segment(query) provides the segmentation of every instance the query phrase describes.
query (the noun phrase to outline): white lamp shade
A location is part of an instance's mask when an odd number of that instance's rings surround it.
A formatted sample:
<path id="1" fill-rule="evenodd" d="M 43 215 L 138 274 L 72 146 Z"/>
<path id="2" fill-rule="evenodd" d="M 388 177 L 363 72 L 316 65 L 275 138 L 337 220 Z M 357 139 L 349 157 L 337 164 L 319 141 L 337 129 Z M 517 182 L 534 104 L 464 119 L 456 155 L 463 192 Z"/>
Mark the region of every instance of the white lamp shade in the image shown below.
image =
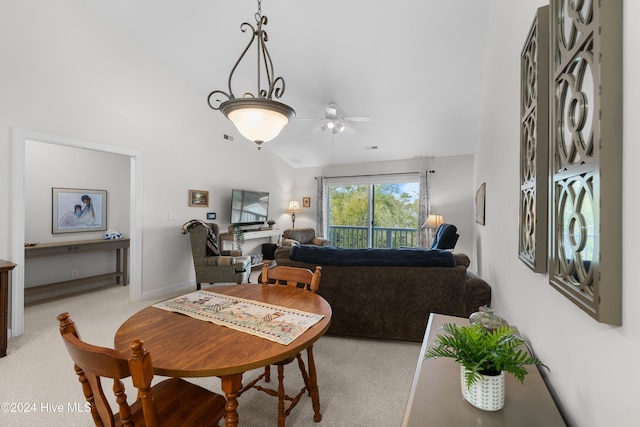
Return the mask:
<path id="1" fill-rule="evenodd" d="M 442 215 L 438 214 L 429 214 L 423 226 L 423 228 L 430 228 L 437 229 L 440 225 L 444 223 L 444 219 Z"/>
<path id="2" fill-rule="evenodd" d="M 276 111 L 266 110 L 255 108 L 244 108 L 229 112 L 228 117 L 234 124 L 238 130 L 243 136 L 251 141 L 258 141 L 267 142 L 277 137 L 289 120 L 286 116 Z"/>
<path id="3" fill-rule="evenodd" d="M 220 105 L 220 110 L 228 119 L 232 121 L 240 133 L 246 138 L 257 143 L 267 142 L 277 137 L 282 130 L 295 116 L 295 111 L 290 107 L 284 104 L 271 100 L 260 98 L 241 98 L 226 101 Z"/>
<path id="4" fill-rule="evenodd" d="M 289 205 L 286 212 L 290 213 L 301 212 L 301 209 L 298 201 L 294 199 L 289 202 Z"/>

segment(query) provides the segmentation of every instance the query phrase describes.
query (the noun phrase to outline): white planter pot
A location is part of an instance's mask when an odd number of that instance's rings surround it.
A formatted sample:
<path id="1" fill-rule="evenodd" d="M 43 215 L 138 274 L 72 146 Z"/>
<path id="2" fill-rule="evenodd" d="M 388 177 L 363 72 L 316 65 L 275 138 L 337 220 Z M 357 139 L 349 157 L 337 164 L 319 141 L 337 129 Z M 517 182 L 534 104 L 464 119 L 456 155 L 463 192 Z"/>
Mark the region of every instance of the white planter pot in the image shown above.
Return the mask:
<path id="1" fill-rule="evenodd" d="M 482 379 L 467 388 L 465 382 L 465 368 L 461 365 L 461 386 L 464 399 L 477 408 L 487 411 L 498 411 L 504 407 L 505 395 L 505 376 L 504 372 L 496 376 L 483 376 Z"/>

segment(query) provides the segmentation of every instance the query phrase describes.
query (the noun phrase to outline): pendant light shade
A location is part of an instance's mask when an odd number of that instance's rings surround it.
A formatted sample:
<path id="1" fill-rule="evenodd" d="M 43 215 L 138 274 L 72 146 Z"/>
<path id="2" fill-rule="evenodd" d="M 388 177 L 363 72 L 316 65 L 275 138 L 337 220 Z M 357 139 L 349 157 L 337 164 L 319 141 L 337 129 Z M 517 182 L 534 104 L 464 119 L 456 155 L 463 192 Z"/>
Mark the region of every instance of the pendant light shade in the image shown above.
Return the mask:
<path id="1" fill-rule="evenodd" d="M 259 144 L 270 141 L 279 135 L 282 130 L 295 116 L 295 112 L 288 106 L 279 102 L 260 98 L 243 98 L 226 101 L 220 105 L 221 112 L 231 121 L 232 121 L 240 133 L 246 138 Z"/>

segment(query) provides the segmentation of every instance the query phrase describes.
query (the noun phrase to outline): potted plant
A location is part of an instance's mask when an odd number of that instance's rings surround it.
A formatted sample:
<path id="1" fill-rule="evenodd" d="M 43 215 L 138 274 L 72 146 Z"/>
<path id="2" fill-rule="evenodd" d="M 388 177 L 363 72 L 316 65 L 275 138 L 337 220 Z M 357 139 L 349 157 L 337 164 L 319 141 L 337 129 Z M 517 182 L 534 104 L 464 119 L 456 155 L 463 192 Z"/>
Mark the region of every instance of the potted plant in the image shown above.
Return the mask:
<path id="1" fill-rule="evenodd" d="M 443 357 L 452 358 L 461 365 L 461 383 L 462 393 L 465 399 L 478 408 L 491 411 L 502 409 L 504 405 L 504 373 L 513 374 L 521 383 L 528 373 L 524 365 L 539 365 L 548 369 L 538 358 L 528 353 L 523 347 L 527 342 L 507 326 L 501 326 L 492 331 L 487 331 L 479 324 L 473 324 L 469 326 L 463 326 L 447 323 L 442 328 L 447 334 L 437 336 L 435 341 L 426 353 L 425 358 L 434 358 Z"/>
<path id="2" fill-rule="evenodd" d="M 269 227 L 270 228 L 274 227 L 272 226 L 276 223 L 273 219 L 269 219 L 268 218 L 267 223 Z"/>
<path id="3" fill-rule="evenodd" d="M 233 225 L 233 231 L 235 238 L 234 237 L 236 248 L 238 251 L 242 252 L 242 247 L 245 241 L 244 231 L 237 225 Z"/>

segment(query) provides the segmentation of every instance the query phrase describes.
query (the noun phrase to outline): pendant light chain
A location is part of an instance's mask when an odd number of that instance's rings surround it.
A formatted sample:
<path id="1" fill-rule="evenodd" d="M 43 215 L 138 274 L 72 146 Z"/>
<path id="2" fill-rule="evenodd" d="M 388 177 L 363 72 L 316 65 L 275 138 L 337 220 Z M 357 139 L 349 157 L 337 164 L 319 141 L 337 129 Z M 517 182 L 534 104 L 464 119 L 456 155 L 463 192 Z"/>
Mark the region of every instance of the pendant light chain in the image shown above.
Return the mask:
<path id="1" fill-rule="evenodd" d="M 256 16 L 256 30 L 255 34 L 258 39 L 257 60 L 257 96 L 261 96 L 261 50 L 260 46 L 267 39 L 263 38 L 263 33 L 262 26 L 263 24 L 262 17 L 261 0 L 258 0 L 258 10 Z M 268 73 L 269 69 L 265 66 L 269 83 L 271 81 L 270 77 Z M 266 47 L 262 48 L 266 50 Z"/>

